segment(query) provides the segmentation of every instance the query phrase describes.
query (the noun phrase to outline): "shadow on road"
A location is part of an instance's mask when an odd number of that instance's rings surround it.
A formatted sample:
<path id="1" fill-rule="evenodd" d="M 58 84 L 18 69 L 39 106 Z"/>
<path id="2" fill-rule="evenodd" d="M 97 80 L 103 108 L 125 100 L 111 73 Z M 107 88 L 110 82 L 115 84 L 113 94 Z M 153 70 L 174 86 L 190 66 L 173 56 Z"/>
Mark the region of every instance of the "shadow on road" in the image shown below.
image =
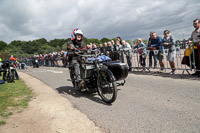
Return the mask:
<path id="1" fill-rule="evenodd" d="M 63 86 L 56 88 L 57 91 L 62 94 L 66 94 L 67 92 L 67 94 L 72 96 L 76 98 L 84 97 L 89 99 L 95 102 L 106 105 L 110 106 L 110 104 L 108 104 L 102 101 L 100 97 L 99 97 L 97 93 L 93 93 L 91 94 L 87 91 L 79 91 L 75 90 L 72 86 Z"/>
<path id="2" fill-rule="evenodd" d="M 152 72 L 148 72 L 136 71 L 132 71 L 134 72 L 129 72 L 129 74 L 133 73 L 131 74 L 143 75 L 147 75 L 158 76 L 171 78 L 176 79 L 182 79 L 195 80 L 199 80 L 200 82 L 200 77 L 196 76 L 194 76 L 187 74 L 180 74 L 182 73 L 178 74 L 172 75 L 168 73 L 164 73 Z"/>

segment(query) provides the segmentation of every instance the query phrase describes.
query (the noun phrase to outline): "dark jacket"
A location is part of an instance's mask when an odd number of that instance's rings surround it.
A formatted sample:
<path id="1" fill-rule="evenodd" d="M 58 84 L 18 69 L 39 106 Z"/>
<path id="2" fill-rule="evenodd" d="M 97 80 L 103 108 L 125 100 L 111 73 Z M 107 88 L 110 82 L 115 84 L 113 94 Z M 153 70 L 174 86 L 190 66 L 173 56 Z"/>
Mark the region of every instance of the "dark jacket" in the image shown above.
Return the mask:
<path id="1" fill-rule="evenodd" d="M 157 37 L 156 39 L 151 39 L 150 41 L 150 45 L 151 47 L 155 47 L 160 51 L 158 52 L 162 52 L 163 54 L 164 50 L 164 46 L 162 46 L 162 38 L 158 36 Z"/>
<path id="2" fill-rule="evenodd" d="M 86 48 L 86 46 L 84 42 L 82 41 L 72 40 L 67 43 L 68 44 L 67 47 L 68 51 L 68 55 L 69 61 L 75 60 L 79 59 L 78 58 L 77 59 L 78 55 L 75 55 L 74 51 L 77 50 L 87 49 Z"/>
<path id="3" fill-rule="evenodd" d="M 170 35 L 167 37 L 164 36 L 162 40 L 162 44 L 164 47 L 165 49 L 169 49 L 170 53 L 171 52 L 176 50 L 175 45 L 175 41 L 173 36 L 171 35 Z M 168 43 L 168 45 L 164 45 L 166 43 Z"/>

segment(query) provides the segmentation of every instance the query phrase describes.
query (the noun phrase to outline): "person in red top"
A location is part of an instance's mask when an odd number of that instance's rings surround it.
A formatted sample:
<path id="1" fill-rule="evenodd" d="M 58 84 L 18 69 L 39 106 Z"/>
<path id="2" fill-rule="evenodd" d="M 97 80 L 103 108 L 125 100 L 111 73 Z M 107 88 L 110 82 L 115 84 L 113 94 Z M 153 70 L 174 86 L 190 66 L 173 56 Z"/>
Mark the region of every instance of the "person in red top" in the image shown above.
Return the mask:
<path id="1" fill-rule="evenodd" d="M 9 60 L 16 61 L 16 57 L 15 59 L 12 54 L 10 58 L 9 59 Z"/>
<path id="2" fill-rule="evenodd" d="M 150 32 L 150 35 L 148 43 L 148 50 L 150 50 L 149 55 L 149 68 L 152 68 L 152 56 L 154 60 L 154 68 L 156 68 L 157 64 L 157 58 L 155 54 L 154 56 L 154 51 L 152 50 L 154 50 L 151 46 L 151 42 L 153 35 L 154 32 Z"/>
<path id="3" fill-rule="evenodd" d="M 40 61 L 41 64 L 39 65 L 44 65 L 44 59 L 43 55 L 40 55 L 40 59 L 41 63 Z"/>
<path id="4" fill-rule="evenodd" d="M 14 66 L 16 69 L 16 61 L 17 59 L 13 57 L 13 55 L 11 55 L 11 57 L 8 59 L 14 62 Z M 19 80 L 19 77 L 17 72 L 15 68 L 14 70 L 14 74 L 15 73 L 16 80 Z M 3 77 L 5 78 L 5 76 Z M 6 76 L 6 73 L 5 74 Z M 4 79 L 4 80 L 5 80 L 6 79 Z"/>

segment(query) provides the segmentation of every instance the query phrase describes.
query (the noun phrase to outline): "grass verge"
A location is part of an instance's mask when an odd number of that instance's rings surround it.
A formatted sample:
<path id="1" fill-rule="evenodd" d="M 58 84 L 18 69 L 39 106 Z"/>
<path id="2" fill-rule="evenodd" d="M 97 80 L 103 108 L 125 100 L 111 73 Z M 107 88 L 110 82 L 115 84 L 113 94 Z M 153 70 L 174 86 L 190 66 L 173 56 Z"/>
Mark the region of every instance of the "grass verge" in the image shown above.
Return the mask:
<path id="1" fill-rule="evenodd" d="M 6 124 L 6 119 L 11 115 L 16 112 L 21 112 L 20 110 L 27 107 L 28 105 L 28 103 L 31 99 L 32 95 L 32 91 L 29 87 L 25 85 L 24 81 L 20 80 L 15 80 L 15 82 L 11 83 L 4 82 L 6 83 L 4 84 L 0 84 L 0 125 L 2 125 Z M 1 77 L 0 77 L 1 80 L 3 78 Z"/>

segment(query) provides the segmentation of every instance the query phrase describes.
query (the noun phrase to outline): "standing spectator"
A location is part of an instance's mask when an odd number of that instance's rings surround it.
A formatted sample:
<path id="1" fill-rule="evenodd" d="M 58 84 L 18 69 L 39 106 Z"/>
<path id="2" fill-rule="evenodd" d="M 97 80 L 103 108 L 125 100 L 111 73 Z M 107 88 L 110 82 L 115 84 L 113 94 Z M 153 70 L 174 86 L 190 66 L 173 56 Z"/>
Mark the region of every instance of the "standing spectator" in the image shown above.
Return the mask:
<path id="1" fill-rule="evenodd" d="M 111 42 L 108 42 L 107 44 L 106 51 L 106 55 L 109 56 L 111 59 L 110 55 L 111 57 L 111 54 L 113 50 L 113 48 Z"/>
<path id="2" fill-rule="evenodd" d="M 40 66 L 43 66 L 44 64 L 44 58 L 42 54 L 40 54 Z"/>
<path id="3" fill-rule="evenodd" d="M 49 55 L 47 54 L 45 54 L 45 66 L 49 66 Z"/>
<path id="4" fill-rule="evenodd" d="M 122 42 L 122 50 L 125 54 L 127 59 L 127 63 L 129 67 L 129 70 L 127 71 L 132 71 L 132 49 L 130 44 L 124 40 Z"/>
<path id="5" fill-rule="evenodd" d="M 1 67 L 1 62 L 2 60 L 0 56 L 0 58 L 0 69 Z M 0 71 L 0 75 L 1 77 L 1 73 Z"/>
<path id="6" fill-rule="evenodd" d="M 122 63 L 122 58 L 121 53 L 123 52 L 120 51 L 122 47 L 119 40 L 116 40 L 116 42 L 113 47 L 113 56 L 114 60 L 120 60 Z"/>
<path id="7" fill-rule="evenodd" d="M 140 61 L 140 63 L 143 68 L 143 73 L 145 71 L 146 61 L 146 57 L 147 55 L 146 50 L 147 46 L 143 43 L 141 38 L 138 38 L 136 42 L 135 41 L 135 46 L 132 48 L 135 49 L 137 48 L 138 51 L 140 56 L 139 55 Z"/>
<path id="8" fill-rule="evenodd" d="M 92 45 L 91 44 L 87 44 L 87 49 L 92 49 Z"/>
<path id="9" fill-rule="evenodd" d="M 63 51 L 62 49 L 61 54 L 62 59 L 63 67 L 67 67 L 68 63 L 67 56 L 67 51 Z"/>
<path id="10" fill-rule="evenodd" d="M 162 44 L 166 50 L 167 48 L 168 50 L 167 60 L 169 61 L 170 66 L 172 70 L 170 73 L 170 74 L 174 74 L 178 73 L 176 71 L 176 67 L 174 61 L 176 53 L 175 42 L 175 40 L 173 36 L 171 35 L 169 30 L 165 30 L 164 32 L 164 36 L 162 40 Z"/>
<path id="11" fill-rule="evenodd" d="M 99 45 L 99 49 L 102 55 L 103 53 L 105 56 L 105 47 L 101 44 Z"/>
<path id="12" fill-rule="evenodd" d="M 156 55 L 155 55 L 153 50 L 154 50 L 151 46 L 151 40 L 154 32 L 150 32 L 150 35 L 148 43 L 148 50 L 150 50 L 149 55 L 149 68 L 152 68 L 152 56 L 154 60 L 154 70 L 157 66 L 157 59 Z"/>
<path id="13" fill-rule="evenodd" d="M 92 46 L 92 50 L 98 49 L 97 48 L 97 47 L 95 43 L 93 43 Z"/>
<path id="14" fill-rule="evenodd" d="M 56 51 L 54 55 L 54 59 L 55 65 L 53 65 L 58 67 L 59 65 L 59 60 L 60 62 L 59 58 L 60 54 L 57 52 Z"/>
<path id="15" fill-rule="evenodd" d="M 111 40 L 112 47 L 113 46 L 114 46 L 115 43 L 114 40 Z"/>
<path id="16" fill-rule="evenodd" d="M 121 37 L 118 36 L 117 39 L 120 43 L 122 46 L 122 41 Z"/>
<path id="17" fill-rule="evenodd" d="M 193 47 L 195 47 L 194 51 L 195 59 L 194 58 L 195 62 L 196 72 L 193 74 L 191 75 L 196 76 L 200 76 L 200 19 L 196 19 L 193 21 L 193 25 L 195 29 L 192 33 L 191 36 L 191 40 L 187 42 L 191 44 L 192 42 L 195 46 Z"/>
<path id="18" fill-rule="evenodd" d="M 162 45 L 162 38 L 158 36 L 157 35 L 155 32 L 152 34 L 152 38 L 151 41 L 150 46 L 154 48 L 152 49 L 157 49 L 158 51 L 157 59 L 159 60 L 160 68 L 159 72 L 164 72 L 165 71 L 164 68 L 164 61 L 163 63 L 164 55 L 164 47 Z"/>
<path id="19" fill-rule="evenodd" d="M 106 53 L 107 46 L 107 42 L 104 42 L 104 45 L 105 51 Z"/>

